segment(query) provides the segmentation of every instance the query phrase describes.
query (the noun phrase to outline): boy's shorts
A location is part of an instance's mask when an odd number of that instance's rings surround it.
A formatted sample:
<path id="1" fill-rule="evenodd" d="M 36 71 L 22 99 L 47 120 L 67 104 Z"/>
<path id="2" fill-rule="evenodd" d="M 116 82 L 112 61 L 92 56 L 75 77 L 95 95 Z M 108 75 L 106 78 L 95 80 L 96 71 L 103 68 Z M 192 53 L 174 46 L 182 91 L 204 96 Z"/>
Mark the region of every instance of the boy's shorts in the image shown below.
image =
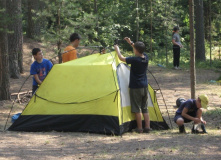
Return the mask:
<path id="1" fill-rule="evenodd" d="M 148 88 L 139 88 L 135 89 L 130 89 L 130 96 L 131 108 L 131 112 L 136 113 L 148 113 L 147 105 L 148 103 Z"/>
<path id="2" fill-rule="evenodd" d="M 184 123 L 188 123 L 192 121 L 193 120 L 188 120 L 190 119 L 184 118 L 181 114 L 177 114 L 177 112 L 174 118 L 174 120 L 175 124 L 178 118 L 182 118 L 184 121 Z M 192 117 L 196 117 L 197 113 L 196 115 L 196 112 L 195 112 L 186 113 Z"/>

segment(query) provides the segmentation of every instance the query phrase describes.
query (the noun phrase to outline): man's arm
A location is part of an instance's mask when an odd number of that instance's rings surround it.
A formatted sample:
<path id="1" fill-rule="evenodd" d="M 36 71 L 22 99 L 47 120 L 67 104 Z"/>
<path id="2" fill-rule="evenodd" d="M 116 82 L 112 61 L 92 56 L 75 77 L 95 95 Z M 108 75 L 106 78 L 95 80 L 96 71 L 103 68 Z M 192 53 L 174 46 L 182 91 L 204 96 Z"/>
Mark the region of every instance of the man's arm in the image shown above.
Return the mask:
<path id="1" fill-rule="evenodd" d="M 126 57 L 123 56 L 120 52 L 118 45 L 114 45 L 115 51 L 117 52 L 118 56 L 121 61 L 126 62 Z"/>
<path id="2" fill-rule="evenodd" d="M 198 118 L 196 118 L 191 116 L 187 114 L 188 110 L 188 108 L 184 107 L 184 108 L 181 115 L 185 118 L 193 121 L 196 123 L 200 123 L 202 121 Z"/>
<path id="3" fill-rule="evenodd" d="M 33 74 L 34 78 L 39 85 L 43 82 L 39 79 L 38 74 L 34 74 L 34 76 Z"/>

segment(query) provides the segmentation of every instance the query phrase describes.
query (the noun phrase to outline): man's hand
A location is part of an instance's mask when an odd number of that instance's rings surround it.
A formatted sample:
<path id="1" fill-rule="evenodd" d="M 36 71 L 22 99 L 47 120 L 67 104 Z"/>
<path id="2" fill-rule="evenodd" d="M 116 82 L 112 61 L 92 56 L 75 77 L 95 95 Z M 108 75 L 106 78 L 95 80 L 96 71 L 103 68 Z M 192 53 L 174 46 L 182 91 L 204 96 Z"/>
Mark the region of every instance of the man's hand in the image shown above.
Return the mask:
<path id="1" fill-rule="evenodd" d="M 101 51 L 101 54 L 105 54 L 106 53 L 106 49 L 104 47 Z"/>
<path id="2" fill-rule="evenodd" d="M 202 121 L 198 118 L 194 118 L 194 122 L 197 124 L 201 122 Z"/>
<path id="3" fill-rule="evenodd" d="M 37 73 L 36 75 L 35 73 L 34 78 L 38 84 L 39 86 L 40 84 L 41 86 L 42 82 L 39 78 Z"/>
<path id="4" fill-rule="evenodd" d="M 201 123 L 202 123 L 206 125 L 206 121 L 202 120 L 201 119 Z"/>
<path id="5" fill-rule="evenodd" d="M 114 48 L 116 52 L 120 49 L 119 48 L 118 45 L 114 45 Z"/>
<path id="6" fill-rule="evenodd" d="M 124 40 L 126 40 L 130 45 L 132 43 L 130 38 L 129 37 L 125 37 Z"/>

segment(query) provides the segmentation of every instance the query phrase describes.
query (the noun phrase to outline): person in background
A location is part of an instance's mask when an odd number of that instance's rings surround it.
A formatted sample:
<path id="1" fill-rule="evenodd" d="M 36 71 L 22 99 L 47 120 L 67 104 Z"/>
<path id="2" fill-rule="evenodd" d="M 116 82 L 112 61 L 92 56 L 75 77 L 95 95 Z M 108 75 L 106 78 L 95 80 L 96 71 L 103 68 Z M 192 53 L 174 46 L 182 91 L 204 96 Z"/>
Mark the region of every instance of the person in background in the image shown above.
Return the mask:
<path id="1" fill-rule="evenodd" d="M 202 112 L 203 112 L 202 108 L 207 109 L 208 101 L 208 96 L 206 95 L 200 95 L 196 100 L 194 99 L 190 99 L 186 101 L 180 98 L 176 101 L 180 101 L 181 102 L 177 102 L 178 107 L 178 111 L 177 109 L 174 119 L 174 122 L 178 125 L 180 134 L 181 133 L 186 133 L 184 125 L 184 123 L 188 123 L 192 121 L 194 122 L 193 128 L 192 129 L 192 133 L 207 133 L 205 127 L 206 121 L 203 120 L 202 116 Z M 198 128 L 198 124 L 201 124 L 202 132 L 201 132 L 196 128 Z"/>
<path id="2" fill-rule="evenodd" d="M 43 54 L 40 48 L 35 48 L 32 50 L 32 54 L 35 60 L 32 64 L 30 70 L 30 74 L 33 75 L 33 81 L 32 92 L 32 96 L 35 93 L 39 86 L 40 85 L 41 85 L 43 81 L 53 66 L 53 64 L 48 60 L 43 58 Z"/>
<path id="3" fill-rule="evenodd" d="M 130 91 L 131 111 L 133 113 L 135 113 L 136 120 L 137 124 L 137 128 L 132 131 L 134 131 L 138 133 L 149 133 L 150 129 L 150 122 L 147 105 L 148 95 L 148 84 L 146 72 L 148 65 L 148 57 L 145 52 L 144 54 L 145 47 L 144 43 L 139 41 L 135 43 L 134 43 L 127 37 L 123 38 L 133 47 L 133 49 L 135 56 L 131 57 L 124 57 L 120 52 L 118 45 L 114 45 L 114 47 L 117 53 L 120 60 L 127 63 L 127 64 L 131 64 L 130 75 L 130 80 L 129 85 Z M 143 114 L 145 125 L 144 129 L 143 130 L 142 123 L 142 114 Z"/>
<path id="4" fill-rule="evenodd" d="M 180 41 L 179 30 L 179 26 L 178 28 L 177 26 L 173 28 L 172 42 L 173 44 L 173 61 L 174 69 L 181 69 L 179 68 L 180 58 L 180 48 L 181 48 L 183 47 Z"/>
<path id="5" fill-rule="evenodd" d="M 62 54 L 62 62 L 64 63 L 72 60 L 77 59 L 77 53 L 76 49 L 79 45 L 81 37 L 78 33 L 74 33 L 70 35 L 70 44 L 64 49 L 65 53 Z"/>

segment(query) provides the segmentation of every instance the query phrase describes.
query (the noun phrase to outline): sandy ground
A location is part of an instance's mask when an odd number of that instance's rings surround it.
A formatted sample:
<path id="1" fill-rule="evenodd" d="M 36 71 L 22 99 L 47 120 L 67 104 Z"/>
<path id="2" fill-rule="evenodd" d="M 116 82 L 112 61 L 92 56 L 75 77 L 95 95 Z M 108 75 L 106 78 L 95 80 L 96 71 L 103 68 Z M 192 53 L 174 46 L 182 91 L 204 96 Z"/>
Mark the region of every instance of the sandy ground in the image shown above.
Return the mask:
<path id="1" fill-rule="evenodd" d="M 200 160 L 215 159 L 221 159 L 221 114 L 211 115 L 204 114 L 207 121 L 208 135 L 196 135 L 190 134 L 190 130 L 191 124 L 187 125 L 188 134 L 179 134 L 176 125 L 172 123 L 173 129 L 166 131 L 154 131 L 149 134 L 143 134 L 127 133 L 122 136 L 110 136 L 95 134 L 84 133 L 42 132 L 35 133 L 25 132 L 14 132 L 4 131 L 5 124 L 12 105 L 12 101 L 0 101 L 0 107 L 1 111 L 0 116 L 0 160 L 5 159 L 48 159 L 122 159 L 186 159 L 196 159 Z M 170 115 L 169 119 L 160 91 L 157 91 L 158 102 L 165 118 L 168 124 L 173 117 L 175 110 L 173 107 L 177 98 L 182 97 L 187 99 L 190 98 L 190 87 L 189 70 L 179 70 L 167 69 L 154 66 L 150 66 L 149 69 L 154 75 L 158 82 L 162 92 Z M 197 82 L 196 93 L 197 95 L 205 93 L 209 96 L 210 102 L 210 109 L 212 110 L 221 108 L 221 85 L 208 82 L 211 80 L 215 80 L 220 76 L 220 72 L 209 70 L 197 69 Z M 29 39 L 25 39 L 24 50 L 24 63 L 25 73 L 21 75 L 21 78 L 17 80 L 11 79 L 11 92 L 13 93 L 18 91 L 21 85 L 28 76 L 30 64 L 32 63 L 30 53 L 32 48 L 39 47 L 43 50 L 45 58 L 53 57 L 55 45 L 48 49 L 47 44 L 38 43 Z M 22 111 L 26 103 L 20 104 L 15 102 L 11 115 Z M 31 90 L 31 78 L 29 78 L 21 91 L 26 91 Z M 159 89 L 153 78 L 149 72 L 148 77 L 150 83 L 154 89 Z M 6 128 L 11 125 L 10 118 Z"/>

